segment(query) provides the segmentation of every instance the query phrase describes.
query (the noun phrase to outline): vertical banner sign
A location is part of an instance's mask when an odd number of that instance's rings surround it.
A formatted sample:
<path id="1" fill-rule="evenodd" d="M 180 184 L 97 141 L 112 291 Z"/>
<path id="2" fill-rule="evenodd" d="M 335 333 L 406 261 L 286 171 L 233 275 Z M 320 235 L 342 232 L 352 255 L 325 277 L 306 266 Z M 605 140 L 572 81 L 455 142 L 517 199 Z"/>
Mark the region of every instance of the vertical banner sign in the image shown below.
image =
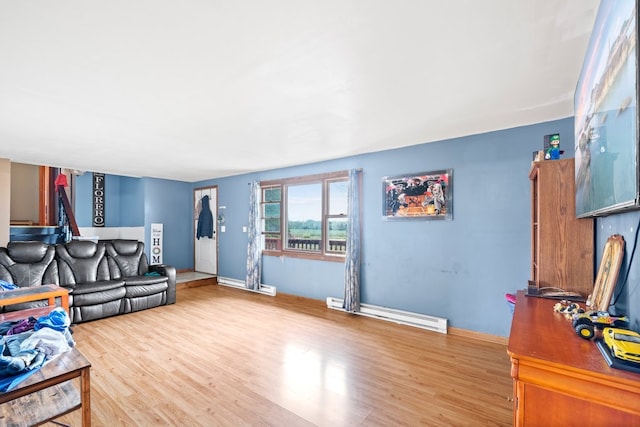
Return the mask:
<path id="1" fill-rule="evenodd" d="M 163 264 L 162 255 L 163 224 L 153 223 L 151 226 L 151 260 L 150 264 Z"/>
<path id="2" fill-rule="evenodd" d="M 104 173 L 97 173 L 93 172 L 93 214 L 92 227 L 105 227 L 105 177 Z"/>

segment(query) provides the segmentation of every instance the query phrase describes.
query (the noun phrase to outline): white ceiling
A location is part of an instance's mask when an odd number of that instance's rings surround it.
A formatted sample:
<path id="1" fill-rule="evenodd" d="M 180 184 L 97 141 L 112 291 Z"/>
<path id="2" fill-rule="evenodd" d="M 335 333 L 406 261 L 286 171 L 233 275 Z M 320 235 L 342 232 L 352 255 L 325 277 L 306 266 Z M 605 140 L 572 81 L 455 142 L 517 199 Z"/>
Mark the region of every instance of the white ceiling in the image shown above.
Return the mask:
<path id="1" fill-rule="evenodd" d="M 172 0 L 0 0 L 0 157 L 23 163 L 40 164 L 117 174 L 194 181 L 320 161 L 573 116 L 573 94 L 599 0 Z"/>

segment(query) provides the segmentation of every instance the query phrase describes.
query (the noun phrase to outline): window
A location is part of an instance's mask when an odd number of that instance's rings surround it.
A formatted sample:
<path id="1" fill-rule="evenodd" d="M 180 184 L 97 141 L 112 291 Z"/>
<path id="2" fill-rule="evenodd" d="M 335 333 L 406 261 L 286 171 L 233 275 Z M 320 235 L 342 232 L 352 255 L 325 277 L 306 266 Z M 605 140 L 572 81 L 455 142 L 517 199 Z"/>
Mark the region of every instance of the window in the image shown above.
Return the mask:
<path id="1" fill-rule="evenodd" d="M 327 260 L 343 261 L 346 250 L 347 212 L 348 204 L 347 192 L 348 188 L 348 171 L 261 182 L 261 207 L 263 246 L 265 255 L 289 256 Z"/>

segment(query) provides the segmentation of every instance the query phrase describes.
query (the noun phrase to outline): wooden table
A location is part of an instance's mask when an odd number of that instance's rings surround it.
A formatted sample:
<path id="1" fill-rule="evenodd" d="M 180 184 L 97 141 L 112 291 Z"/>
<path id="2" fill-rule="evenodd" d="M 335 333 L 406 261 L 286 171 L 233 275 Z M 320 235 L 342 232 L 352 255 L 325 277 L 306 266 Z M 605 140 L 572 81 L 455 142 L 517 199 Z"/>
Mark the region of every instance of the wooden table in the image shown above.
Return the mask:
<path id="1" fill-rule="evenodd" d="M 0 306 L 5 306 L 27 302 L 44 300 L 48 300 L 48 307 L 23 310 L 12 312 L 8 312 L 0 314 L 0 322 L 10 320 L 14 320 L 26 318 L 31 316 L 36 317 L 49 313 L 56 304 L 55 298 L 60 298 L 61 306 L 69 313 L 69 294 L 67 289 L 52 284 L 39 286 L 18 288 L 14 290 L 6 290 L 0 292 Z"/>
<path id="2" fill-rule="evenodd" d="M 10 391 L 5 393 L 0 393 L 0 425 L 21 426 L 33 426 L 48 422 L 75 410 L 81 409 L 82 427 L 91 426 L 90 387 L 90 363 L 76 347 L 70 350 L 57 356 Z M 64 288 L 54 285 L 44 285 L 0 292 L 0 306 L 48 299 L 48 306 L 10 312 L 0 314 L 0 321 L 15 320 L 46 315 L 56 307 L 55 299 L 60 297 L 61 305 L 68 313 L 68 291 Z M 79 381 L 79 387 L 74 383 Z"/>
<path id="3" fill-rule="evenodd" d="M 0 393 L 0 425 L 21 426 L 32 426 L 41 424 L 52 420 L 75 410 L 81 409 L 82 427 L 91 426 L 90 386 L 90 363 L 75 347 L 70 350 L 61 354 L 47 363 L 34 374 L 29 377 L 12 390 L 5 393 Z M 78 377 L 80 382 L 79 391 L 74 382 Z"/>
<path id="4" fill-rule="evenodd" d="M 549 426 L 640 426 L 640 374 L 610 368 L 594 342 L 578 337 L 571 325 L 571 321 L 559 313 L 554 312 L 553 305 L 559 301 L 526 296 L 524 291 L 518 291 L 507 352 L 511 358 L 511 375 L 514 380 L 514 426 Z"/>

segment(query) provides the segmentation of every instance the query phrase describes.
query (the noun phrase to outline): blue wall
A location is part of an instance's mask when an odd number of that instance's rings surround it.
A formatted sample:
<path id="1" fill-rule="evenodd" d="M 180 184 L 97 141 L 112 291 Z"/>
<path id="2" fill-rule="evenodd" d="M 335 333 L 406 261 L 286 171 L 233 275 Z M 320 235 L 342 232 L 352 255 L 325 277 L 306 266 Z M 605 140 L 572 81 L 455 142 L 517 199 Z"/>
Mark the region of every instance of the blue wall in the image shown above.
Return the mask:
<path id="1" fill-rule="evenodd" d="M 152 178 L 138 178 L 110 175 L 105 175 L 105 227 L 145 227 L 145 241 L 150 242 L 150 228 L 153 223 L 163 223 L 163 261 L 183 270 L 193 269 L 193 241 L 191 237 L 192 219 L 192 187 L 190 183 Z M 87 173 L 76 178 L 75 199 L 75 215 L 79 227 L 92 227 L 92 173 Z M 147 244 L 146 251 L 149 256 L 149 248 Z"/>
<path id="2" fill-rule="evenodd" d="M 190 183 L 168 180 L 149 178 L 143 178 L 144 198 L 144 212 L 145 240 L 150 243 L 150 228 L 152 223 L 163 223 L 163 263 L 175 266 L 178 270 L 193 269 L 194 261 L 193 249 L 194 245 L 191 231 L 193 224 L 192 188 Z"/>
<path id="3" fill-rule="evenodd" d="M 105 227 L 132 227 L 144 225 L 144 204 L 145 200 L 140 178 L 136 178 L 113 175 L 105 175 Z M 76 220 L 79 227 L 92 227 L 92 202 L 93 174 L 89 172 L 76 177 L 75 188 L 76 205 L 75 210 Z"/>
<path id="4" fill-rule="evenodd" d="M 363 233 L 362 302 L 443 317 L 454 327 L 505 337 L 510 333 L 511 313 L 503 295 L 525 288 L 530 277 L 530 182 L 528 178 L 533 151 L 541 149 L 544 135 L 560 132 L 564 157 L 573 157 L 573 118 L 561 120 L 312 164 L 191 183 L 149 178 L 128 179 L 107 176 L 107 201 L 120 197 L 115 214 L 119 223 L 107 217 L 110 227 L 142 220 L 148 237 L 150 224 L 157 221 L 164 224 L 164 261 L 181 269 L 193 269 L 193 189 L 213 185 L 218 185 L 218 206 L 225 206 L 226 231 L 218 234 L 219 253 L 218 266 L 220 276 L 244 281 L 246 269 L 247 234 L 241 230 L 248 222 L 249 182 L 343 170 L 355 167 L 363 169 Z M 382 177 L 446 168 L 453 168 L 453 221 L 384 221 L 382 217 Z M 279 292 L 324 300 L 328 296 L 343 297 L 343 263 L 265 256 L 263 260 L 263 283 L 276 286 Z M 596 224 L 597 265 L 607 237 L 616 233 L 623 234 L 627 242 L 627 252 L 622 270 L 626 272 L 640 211 L 597 219 Z M 622 290 L 617 308 L 632 316 L 639 306 L 640 269 L 635 262 L 627 284 Z M 86 224 L 90 224 L 90 184 L 87 199 L 88 209 L 80 202 L 77 210 L 87 217 Z"/>
<path id="5" fill-rule="evenodd" d="M 140 178 L 124 177 L 120 177 L 119 208 L 119 215 L 120 221 L 119 226 L 124 227 L 129 227 L 140 226 L 144 224 L 144 206 L 145 202 L 144 191 Z M 110 174 L 107 178 L 113 177 Z"/>
<path id="6" fill-rule="evenodd" d="M 530 275 L 530 182 L 528 178 L 533 151 L 541 149 L 544 135 L 559 132 L 566 157 L 573 157 L 573 119 L 568 119 L 330 161 L 194 183 L 194 187 L 218 185 L 219 204 L 225 206 L 227 231 L 219 236 L 219 276 L 245 280 L 247 235 L 241 231 L 248 219 L 248 183 L 253 180 L 265 180 L 341 170 L 356 167 L 363 168 L 363 237 L 362 302 L 448 318 L 451 326 L 507 337 L 510 327 L 511 315 L 504 294 L 525 288 Z M 445 168 L 453 168 L 453 221 L 384 221 L 382 217 L 382 177 Z M 278 291 L 318 299 L 343 296 L 343 264 L 291 258 L 265 257 L 263 261 L 263 283 L 276 286 Z"/>

